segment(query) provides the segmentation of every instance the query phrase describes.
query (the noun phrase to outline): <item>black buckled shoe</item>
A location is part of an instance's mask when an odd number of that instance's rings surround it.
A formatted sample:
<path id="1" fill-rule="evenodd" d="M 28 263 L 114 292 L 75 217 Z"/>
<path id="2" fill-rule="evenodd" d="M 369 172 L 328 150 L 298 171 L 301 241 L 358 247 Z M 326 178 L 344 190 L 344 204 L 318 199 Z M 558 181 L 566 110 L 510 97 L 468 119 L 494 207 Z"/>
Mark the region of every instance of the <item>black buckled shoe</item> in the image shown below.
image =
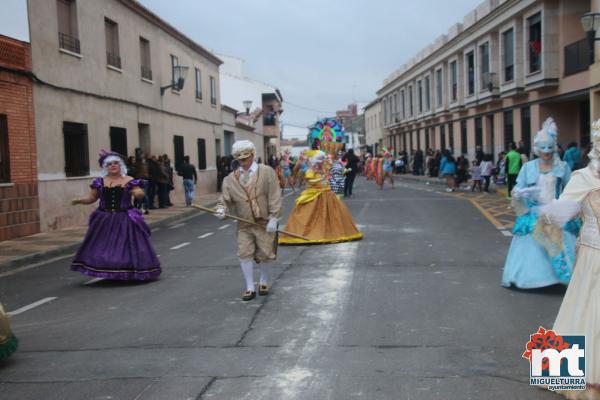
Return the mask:
<path id="1" fill-rule="evenodd" d="M 243 293 L 242 298 L 242 300 L 245 301 L 249 301 L 255 298 L 256 297 L 256 293 L 255 291 L 247 290 Z"/>
<path id="2" fill-rule="evenodd" d="M 259 285 L 259 295 L 261 296 L 265 296 L 269 294 L 269 288 L 267 284 L 263 283 L 262 283 L 260 284 Z"/>

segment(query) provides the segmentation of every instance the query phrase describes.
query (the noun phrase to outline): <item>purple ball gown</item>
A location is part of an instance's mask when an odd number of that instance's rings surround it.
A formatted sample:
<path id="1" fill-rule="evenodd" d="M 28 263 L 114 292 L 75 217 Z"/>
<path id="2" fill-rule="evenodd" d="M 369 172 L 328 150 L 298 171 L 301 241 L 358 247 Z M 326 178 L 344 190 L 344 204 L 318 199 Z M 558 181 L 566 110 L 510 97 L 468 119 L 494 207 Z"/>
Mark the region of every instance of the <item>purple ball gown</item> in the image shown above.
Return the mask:
<path id="1" fill-rule="evenodd" d="M 138 280 L 142 281 L 157 279 L 161 272 L 160 263 L 150 241 L 151 230 L 144 220 L 141 211 L 132 207 L 132 198 L 131 191 L 135 186 L 143 187 L 143 182 L 137 178 L 123 186 L 105 187 L 102 178 L 96 178 L 90 187 L 98 190 L 100 203 L 99 208 L 92 213 L 89 220 L 89 227 L 83 242 L 70 266 L 73 271 L 78 271 L 86 275 L 113 280 Z"/>

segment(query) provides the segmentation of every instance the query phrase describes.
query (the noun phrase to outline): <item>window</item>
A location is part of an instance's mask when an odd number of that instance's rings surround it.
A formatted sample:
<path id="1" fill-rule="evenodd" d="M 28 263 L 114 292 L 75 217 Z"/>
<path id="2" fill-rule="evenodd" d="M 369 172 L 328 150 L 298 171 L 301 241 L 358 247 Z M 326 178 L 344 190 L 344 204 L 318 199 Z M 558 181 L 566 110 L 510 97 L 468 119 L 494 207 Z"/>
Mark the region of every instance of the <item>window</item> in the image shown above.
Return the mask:
<path id="1" fill-rule="evenodd" d="M 417 85 L 418 105 L 418 112 L 421 113 L 423 112 L 423 100 L 422 81 L 420 80 L 418 82 L 417 80 Z"/>
<path id="2" fill-rule="evenodd" d="M 112 21 L 105 17 L 105 32 L 106 44 L 107 64 L 120 69 L 121 67 L 121 62 L 119 48 L 118 28 L 118 24 Z"/>
<path id="3" fill-rule="evenodd" d="M 521 135 L 527 157 L 529 157 L 529 153 L 531 148 L 531 112 L 529 106 L 521 107 L 521 131 L 522 135 Z"/>
<path id="4" fill-rule="evenodd" d="M 150 44 L 148 40 L 140 37 L 140 48 L 141 70 L 141 77 L 151 81 L 152 79 L 151 59 L 150 54 Z"/>
<path id="5" fill-rule="evenodd" d="M 63 122 L 64 151 L 65 157 L 65 173 L 67 177 L 84 176 L 89 175 L 89 158 L 87 125 L 85 124 L 69 122 Z"/>
<path id="6" fill-rule="evenodd" d="M 393 110 L 394 122 L 398 122 L 398 118 L 397 113 L 398 113 L 397 104 L 397 93 L 394 93 L 393 98 Z"/>
<path id="7" fill-rule="evenodd" d="M 385 97 L 383 100 L 383 106 L 384 120 L 384 124 L 387 125 L 388 123 L 389 115 L 388 117 L 387 100 Z"/>
<path id="8" fill-rule="evenodd" d="M 460 121 L 461 127 L 461 154 L 466 155 L 468 152 L 468 145 L 467 138 L 468 140 L 467 129 L 467 121 L 465 120 Z"/>
<path id="9" fill-rule="evenodd" d="M 404 90 L 402 90 L 400 96 L 401 100 L 401 116 L 403 120 L 406 116 L 405 111 L 405 94 Z"/>
<path id="10" fill-rule="evenodd" d="M 442 70 L 440 69 L 436 71 L 436 89 L 437 107 L 440 108 L 443 106 L 443 88 L 442 83 L 443 85 L 442 78 Z"/>
<path id="11" fill-rule="evenodd" d="M 457 94 L 458 86 L 458 77 L 457 62 L 453 60 L 450 64 L 450 74 L 451 94 L 451 98 L 452 102 L 453 102 L 457 101 L 458 97 L 458 92 Z"/>
<path id="12" fill-rule="evenodd" d="M 427 151 L 430 147 L 430 128 L 425 128 L 425 150 Z"/>
<path id="13" fill-rule="evenodd" d="M 414 114 L 413 103 L 413 87 L 411 86 L 409 86 L 409 109 L 411 118 Z"/>
<path id="14" fill-rule="evenodd" d="M 201 77 L 201 73 L 200 69 L 196 68 L 195 71 L 195 95 L 196 99 L 202 100 L 202 90 Z"/>
<path id="15" fill-rule="evenodd" d="M 418 130 L 416 132 L 416 143 L 417 149 L 420 149 L 421 146 L 420 133 L 422 131 Z"/>
<path id="16" fill-rule="evenodd" d="M 7 116 L 0 113 L 0 183 L 10 182 L 10 157 L 9 150 L 8 131 Z"/>
<path id="17" fill-rule="evenodd" d="M 206 161 L 206 146 L 205 139 L 201 138 L 197 139 L 198 161 L 198 169 L 201 170 L 205 170 L 207 166 Z"/>
<path id="18" fill-rule="evenodd" d="M 503 75 L 504 82 L 511 82 L 514 78 L 514 30 L 510 29 L 502 34 L 503 42 L 503 67 L 504 77 Z"/>
<path id="19" fill-rule="evenodd" d="M 527 19 L 528 33 L 528 43 L 529 65 L 529 73 L 539 72 L 541 69 L 542 34 L 542 30 L 541 13 L 538 13 Z"/>
<path id="20" fill-rule="evenodd" d="M 466 57 L 467 79 L 467 95 L 473 95 L 475 91 L 475 73 L 474 54 L 472 50 L 471 52 L 467 53 Z"/>
<path id="21" fill-rule="evenodd" d="M 171 83 L 174 87 L 173 86 L 173 90 L 177 90 L 178 84 L 175 79 L 175 67 L 179 66 L 179 60 L 177 56 L 171 55 L 171 64 L 172 78 Z"/>
<path id="22" fill-rule="evenodd" d="M 111 151 L 114 151 L 122 155 L 127 157 L 128 153 L 127 148 L 127 132 L 125 128 L 114 127 L 110 127 L 110 145 Z"/>
<path id="23" fill-rule="evenodd" d="M 509 144 L 514 141 L 513 117 L 513 110 L 508 110 L 503 113 L 504 125 L 504 141 L 505 149 L 508 150 L 509 148 Z"/>
<path id="24" fill-rule="evenodd" d="M 564 47 L 564 74 L 567 76 L 587 70 L 594 61 L 594 52 L 590 51 L 589 42 L 587 38 L 585 38 Z"/>
<path id="25" fill-rule="evenodd" d="M 454 136 L 453 123 L 449 123 L 448 125 L 449 141 L 449 147 L 453 153 L 454 151 Z"/>
<path id="26" fill-rule="evenodd" d="M 481 117 L 477 117 L 476 119 L 475 117 L 475 145 L 478 146 L 482 146 L 483 144 L 483 121 Z"/>
<path id="27" fill-rule="evenodd" d="M 181 166 L 183 163 L 183 159 L 185 151 L 184 150 L 184 136 L 175 135 L 173 136 L 174 152 L 174 161 L 175 171 L 179 171 Z"/>
<path id="28" fill-rule="evenodd" d="M 430 111 L 431 107 L 431 93 L 430 82 L 430 78 L 431 77 L 427 76 L 424 81 L 425 82 L 424 86 L 425 94 L 425 109 L 426 111 Z"/>
<path id="29" fill-rule="evenodd" d="M 215 78 L 211 76 L 210 79 L 211 100 L 211 104 L 216 106 L 217 102 L 217 97 L 216 82 Z"/>
<path id="30" fill-rule="evenodd" d="M 77 14 L 75 0 L 57 0 L 58 24 L 59 48 L 70 51 L 74 53 L 80 54 L 80 43 L 78 37 Z"/>
<path id="31" fill-rule="evenodd" d="M 479 47 L 480 67 L 480 87 L 482 91 L 487 90 L 492 90 L 492 84 L 489 67 L 490 66 L 489 61 L 489 42 L 486 42 Z"/>

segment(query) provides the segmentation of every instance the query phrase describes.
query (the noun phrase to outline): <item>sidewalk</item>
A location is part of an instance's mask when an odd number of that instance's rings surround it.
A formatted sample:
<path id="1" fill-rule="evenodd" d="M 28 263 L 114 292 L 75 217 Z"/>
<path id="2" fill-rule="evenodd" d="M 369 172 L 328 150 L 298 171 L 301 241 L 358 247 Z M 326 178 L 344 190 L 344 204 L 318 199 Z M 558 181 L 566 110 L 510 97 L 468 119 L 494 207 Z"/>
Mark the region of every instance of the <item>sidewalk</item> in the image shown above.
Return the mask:
<path id="1" fill-rule="evenodd" d="M 490 193 L 473 192 L 469 189 L 459 189 L 450 193 L 443 193 L 451 196 L 462 198 L 470 202 L 495 226 L 499 229 L 511 229 L 514 223 L 515 218 L 515 214 L 510 202 L 507 198 L 507 190 L 505 186 L 496 186 L 492 183 L 490 186 Z M 421 176 L 417 176 L 410 174 L 401 174 L 399 175 L 394 175 L 394 178 L 403 181 L 419 182 L 425 185 L 435 185 L 446 186 L 445 180 L 435 177 Z"/>
<path id="2" fill-rule="evenodd" d="M 404 174 L 394 175 L 395 179 L 397 177 L 403 179 L 422 182 L 426 184 L 437 184 L 446 186 L 446 182 L 443 178 L 435 177 L 431 177 L 422 175 L 418 176 L 411 173 Z M 496 194 L 503 197 L 507 197 L 507 189 L 505 185 L 500 186 L 496 186 L 492 181 L 490 184 L 490 194 Z M 469 187 L 471 183 L 469 179 Z"/>
<path id="3" fill-rule="evenodd" d="M 47 233 L 42 233 L 20 238 L 0 242 L 0 272 L 4 272 L 11 268 L 32 264 L 75 252 L 79 246 L 87 230 L 87 225 L 72 227 Z M 151 210 L 149 214 L 143 217 L 151 228 L 163 227 L 198 214 L 202 212 L 194 208 L 188 208 L 181 206 L 175 206 L 170 208 Z M 198 205 L 211 206 L 215 204 L 218 197 L 218 193 L 204 195 L 195 200 Z"/>

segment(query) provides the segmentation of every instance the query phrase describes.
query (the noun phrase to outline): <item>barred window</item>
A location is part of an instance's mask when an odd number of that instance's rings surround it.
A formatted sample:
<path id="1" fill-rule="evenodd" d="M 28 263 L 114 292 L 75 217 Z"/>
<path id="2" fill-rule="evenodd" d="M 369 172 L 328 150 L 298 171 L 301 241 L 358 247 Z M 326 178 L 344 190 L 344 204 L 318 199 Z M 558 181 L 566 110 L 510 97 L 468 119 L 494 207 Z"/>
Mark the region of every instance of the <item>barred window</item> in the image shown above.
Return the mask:
<path id="1" fill-rule="evenodd" d="M 75 0 L 57 0 L 58 33 L 59 39 L 59 47 L 66 50 L 79 54 L 80 54 L 80 44 L 78 34 L 76 4 Z"/>

